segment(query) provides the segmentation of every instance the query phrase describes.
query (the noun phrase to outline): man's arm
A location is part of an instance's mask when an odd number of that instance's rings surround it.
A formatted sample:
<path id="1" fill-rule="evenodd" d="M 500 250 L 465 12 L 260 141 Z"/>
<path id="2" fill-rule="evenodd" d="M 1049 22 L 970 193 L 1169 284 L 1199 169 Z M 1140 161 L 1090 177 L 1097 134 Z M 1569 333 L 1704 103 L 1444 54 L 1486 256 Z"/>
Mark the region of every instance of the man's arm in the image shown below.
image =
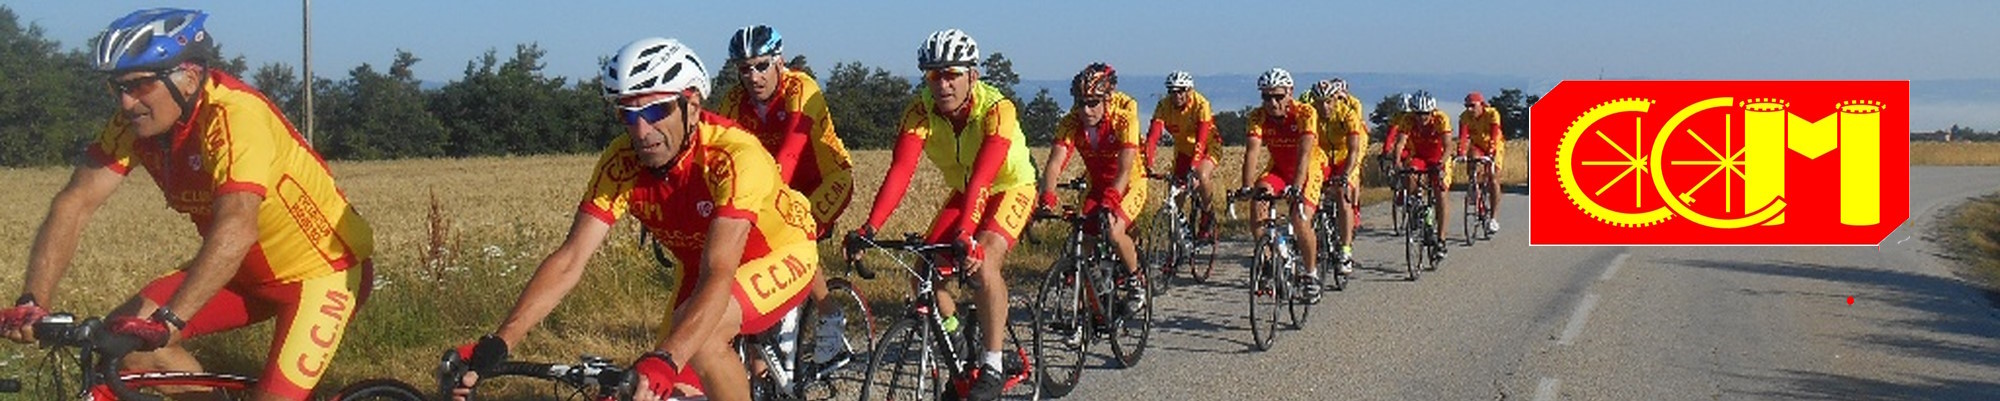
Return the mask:
<path id="1" fill-rule="evenodd" d="M 1258 153 L 1264 147 L 1260 137 L 1249 137 L 1246 144 L 1243 157 L 1243 163 L 1241 166 L 1241 187 L 1248 187 L 1252 185 L 1253 181 L 1253 175 L 1257 171 Z"/>
<path id="2" fill-rule="evenodd" d="M 259 207 L 264 198 L 256 193 L 234 192 L 218 195 L 212 202 L 212 219 L 210 231 L 204 238 L 200 248 L 185 270 L 186 278 L 164 306 L 182 316 L 192 316 L 238 272 L 245 257 L 258 241 L 259 229 L 257 223 Z"/>
<path id="3" fill-rule="evenodd" d="M 512 346 L 520 343 L 529 331 L 545 318 L 581 279 L 587 263 L 609 235 L 611 224 L 580 211 L 575 215 L 570 231 L 562 245 L 543 260 L 519 297 L 514 307 L 495 334 Z"/>
<path id="4" fill-rule="evenodd" d="M 125 176 L 98 162 L 88 159 L 75 169 L 69 182 L 56 194 L 31 246 L 28 265 L 24 281 L 24 293 L 34 296 L 39 305 L 51 305 L 57 285 L 67 269 L 78 247 L 80 234 L 89 218 L 115 191 Z"/>

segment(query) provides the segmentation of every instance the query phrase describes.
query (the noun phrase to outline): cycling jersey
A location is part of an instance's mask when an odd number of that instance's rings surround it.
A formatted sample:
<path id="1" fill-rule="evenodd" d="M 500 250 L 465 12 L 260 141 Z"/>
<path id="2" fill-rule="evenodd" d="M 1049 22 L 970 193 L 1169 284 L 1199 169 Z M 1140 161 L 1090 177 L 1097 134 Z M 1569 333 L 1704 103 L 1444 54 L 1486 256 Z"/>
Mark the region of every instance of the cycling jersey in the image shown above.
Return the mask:
<path id="1" fill-rule="evenodd" d="M 814 233 L 827 233 L 848 205 L 853 195 L 852 164 L 849 152 L 835 132 L 826 101 L 818 83 L 810 76 L 799 70 L 787 70 L 781 77 L 777 91 L 769 102 L 758 105 L 748 83 L 740 83 L 725 95 L 718 113 L 731 119 L 755 135 L 767 151 L 777 159 L 781 175 L 791 188 L 807 195 L 811 201 L 815 219 L 819 225 Z"/>
<path id="2" fill-rule="evenodd" d="M 676 305 L 691 296 L 702 272 L 699 265 L 704 250 L 710 245 L 706 236 L 715 217 L 746 219 L 754 224 L 743 245 L 732 294 L 742 307 L 741 335 L 759 333 L 770 327 L 802 300 L 819 268 L 811 230 L 816 227 L 807 198 L 796 191 L 778 184 L 778 166 L 752 135 L 719 115 L 706 111 L 681 156 L 661 174 L 640 166 L 628 135 L 617 136 L 602 154 L 579 210 L 609 225 L 629 211 L 667 250 L 677 268 Z"/>
<path id="3" fill-rule="evenodd" d="M 1128 222 L 1138 214 L 1145 198 L 1146 184 L 1140 158 L 1135 156 L 1128 164 L 1120 165 L 1121 153 L 1126 150 L 1136 150 L 1140 145 L 1137 116 L 1127 112 L 1107 109 L 1107 114 L 1103 121 L 1093 126 L 1083 122 L 1086 118 L 1081 110 L 1072 111 L 1064 116 L 1058 125 L 1054 146 L 1071 148 L 1085 163 L 1087 181 L 1093 192 L 1086 197 L 1085 213 L 1095 212 L 1096 206 L 1105 203 L 1121 169 L 1125 170 L 1128 185 L 1118 200 L 1122 207 L 1113 211 L 1119 218 Z M 1062 169 L 1060 161 L 1055 168 Z"/>
<path id="4" fill-rule="evenodd" d="M 1286 115 L 1282 117 L 1271 115 L 1268 107 L 1259 107 L 1251 112 L 1246 121 L 1247 137 L 1260 139 L 1271 157 L 1263 180 L 1268 184 L 1273 184 L 1273 190 L 1282 190 L 1286 184 L 1302 185 L 1308 206 L 1317 205 L 1319 184 L 1326 160 L 1325 154 L 1316 142 L 1306 142 L 1305 135 L 1318 135 L 1318 116 L 1312 106 L 1296 101 L 1288 101 Z M 1304 172 L 1297 171 L 1302 156 L 1308 158 L 1308 170 Z M 1305 178 L 1305 183 L 1294 182 L 1298 178 Z"/>
<path id="5" fill-rule="evenodd" d="M 252 193 L 264 198 L 258 208 L 258 238 L 231 283 L 253 285 L 290 283 L 338 272 L 369 258 L 374 247 L 371 225 L 359 215 L 336 185 L 325 163 L 269 102 L 252 87 L 219 70 L 212 70 L 189 123 L 178 125 L 160 141 L 142 140 L 128 126 L 130 120 L 115 118 L 87 150 L 88 155 L 119 174 L 128 174 L 135 163 L 145 169 L 164 193 L 168 207 L 188 216 L 200 233 L 208 233 L 213 218 L 211 201 L 217 196 L 232 193 Z"/>
<path id="6" fill-rule="evenodd" d="M 1436 169 L 1440 170 L 1439 181 L 1443 187 L 1448 187 L 1451 179 L 1452 168 L 1450 163 L 1444 163 L 1446 142 L 1451 132 L 1450 120 L 1447 114 L 1441 110 L 1435 110 L 1427 114 L 1411 113 L 1406 122 L 1408 129 L 1405 150 L 1408 166 L 1417 169 Z"/>
<path id="7" fill-rule="evenodd" d="M 207 79 L 192 108 L 191 119 L 156 139 L 141 139 L 129 126 L 129 120 L 115 117 L 86 151 L 87 155 L 118 174 L 128 174 L 135 165 L 143 167 L 162 191 L 168 207 L 189 217 L 204 238 L 213 226 L 213 199 L 224 194 L 249 193 L 262 197 L 257 213 L 257 237 L 235 274 L 200 310 L 190 312 L 182 337 L 191 338 L 240 327 L 277 317 L 276 330 L 258 390 L 303 400 L 319 380 L 353 312 L 361 305 L 373 276 L 370 261 L 374 245 L 370 224 L 350 205 L 321 158 L 262 95 L 248 85 L 220 70 L 208 70 Z M 162 306 L 178 290 L 187 273 L 177 271 L 149 282 L 140 295 Z"/>
<path id="8" fill-rule="evenodd" d="M 1500 119 L 1499 112 L 1490 106 L 1486 106 L 1485 112 L 1474 116 L 1473 110 L 1468 110 L 1460 114 L 1460 130 L 1459 135 L 1461 146 L 1469 145 L 1478 152 L 1473 154 L 1485 154 L 1497 157 L 1503 150 L 1505 141 Z"/>
<path id="9" fill-rule="evenodd" d="M 954 129 L 953 120 L 935 113 L 934 97 L 928 87 L 921 90 L 905 111 L 901 125 L 902 134 L 894 152 L 894 160 L 866 223 L 870 227 L 879 228 L 900 203 L 915 169 L 918 152 L 927 157 L 943 176 L 945 185 L 955 193 L 952 208 L 976 212 L 957 214 L 958 221 L 936 226 L 970 235 L 977 225 L 985 226 L 980 219 L 996 215 L 989 213 L 976 213 L 987 208 L 989 198 L 1012 199 L 999 195 L 1023 188 L 1028 201 L 1032 201 L 1035 170 L 1030 161 L 1025 138 L 1018 124 L 1014 105 L 992 86 L 975 80 L 963 128 Z M 1017 226 L 1000 233 L 1011 241 L 1020 230 Z"/>
<path id="10" fill-rule="evenodd" d="M 1349 156 L 1349 138 L 1359 137 L 1362 141 L 1361 147 L 1352 150 L 1356 152 L 1365 152 L 1367 138 L 1366 115 L 1361 112 L 1359 101 L 1350 96 L 1335 106 L 1333 112 L 1319 117 L 1319 146 L 1328 158 L 1327 176 L 1346 168 L 1351 180 L 1356 177 L 1360 168 L 1348 168 Z"/>
<path id="11" fill-rule="evenodd" d="M 1213 137 L 1214 117 L 1210 104 L 1203 94 L 1189 89 L 1190 98 L 1187 107 L 1176 107 L 1171 95 L 1160 100 L 1156 105 L 1152 115 L 1153 120 L 1148 135 L 1148 152 L 1162 130 L 1169 132 L 1173 135 L 1174 151 L 1176 158 L 1176 174 L 1185 174 L 1186 164 L 1195 156 L 1198 144 L 1205 144 L 1201 161 L 1212 161 L 1221 148 L 1221 141 Z"/>

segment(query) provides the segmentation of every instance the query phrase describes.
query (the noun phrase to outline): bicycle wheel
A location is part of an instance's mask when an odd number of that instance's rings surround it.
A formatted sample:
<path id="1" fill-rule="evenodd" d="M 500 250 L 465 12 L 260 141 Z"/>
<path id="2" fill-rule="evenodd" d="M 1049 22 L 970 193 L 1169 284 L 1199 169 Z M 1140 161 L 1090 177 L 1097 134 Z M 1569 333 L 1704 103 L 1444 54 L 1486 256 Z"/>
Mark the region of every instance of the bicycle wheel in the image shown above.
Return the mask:
<path id="1" fill-rule="evenodd" d="M 810 384 L 823 384 L 827 386 L 808 385 L 799 387 L 802 396 L 807 389 L 825 387 L 830 391 L 836 388 L 849 388 L 865 379 L 865 373 L 858 368 L 867 366 L 866 360 L 879 340 L 875 317 L 865 297 L 846 278 L 829 278 L 826 283 L 828 294 L 823 303 L 814 303 L 814 313 L 838 313 L 846 319 L 842 328 L 844 344 L 819 344 L 818 331 L 822 329 L 818 324 L 809 325 L 813 332 L 800 336 L 799 355 L 805 360 L 801 363 L 812 366 L 804 372 L 812 376 L 800 377 L 800 382 Z M 835 347 L 830 351 L 819 351 L 824 346 Z M 820 353 L 824 353 L 832 359 L 821 360 Z"/>
<path id="2" fill-rule="evenodd" d="M 1341 266 L 1339 258 L 1339 246 L 1342 242 L 1341 233 L 1341 227 L 1348 223 L 1341 219 L 1339 211 L 1329 212 L 1324 211 L 1338 209 L 1322 208 L 1314 223 L 1316 233 L 1320 279 L 1335 291 L 1345 290 L 1346 277 L 1338 273 Z"/>
<path id="3" fill-rule="evenodd" d="M 1048 271 L 1038 291 L 1035 307 L 1032 341 L 1034 364 L 1039 370 L 1036 375 L 1039 387 L 1050 397 L 1061 397 L 1072 391 L 1080 380 L 1083 364 L 1089 344 L 1095 337 L 1088 312 L 1083 309 L 1085 294 L 1081 287 L 1084 278 L 1076 266 L 1074 255 L 1066 255 L 1059 258 Z"/>
<path id="4" fill-rule="evenodd" d="M 1187 244 L 1186 257 L 1187 263 L 1186 270 L 1191 278 L 1200 283 L 1206 283 L 1212 275 L 1219 245 L 1219 240 L 1198 240 L 1193 237 L 1195 232 L 1206 226 L 1210 232 L 1209 236 L 1220 236 L 1219 227 L 1215 227 L 1216 223 L 1214 212 L 1210 208 L 1205 195 L 1198 194 L 1192 198 L 1190 209 L 1195 216 L 1194 225 L 1186 227 L 1190 234 Z"/>
<path id="5" fill-rule="evenodd" d="M 1139 290 L 1148 293 L 1142 294 L 1144 301 L 1132 306 L 1131 295 L 1119 290 L 1114 297 L 1115 301 L 1109 305 L 1117 306 L 1106 312 L 1113 314 L 1110 334 L 1112 353 L 1122 367 L 1129 368 L 1137 365 L 1142 358 L 1148 343 L 1153 321 L 1153 313 L 1154 295 L 1151 291 L 1152 284 L 1138 286 Z M 1133 279 L 1154 280 L 1150 277 L 1136 277 Z M 1111 267 L 1115 269 L 1123 269 L 1115 263 Z"/>
<path id="6" fill-rule="evenodd" d="M 1400 235 L 1409 221 L 1396 217 L 1403 215 L 1407 208 L 1403 203 L 1408 201 L 1408 197 L 1404 185 L 1403 179 L 1391 173 L 1390 186 L 1392 197 L 1390 204 L 1391 206 L 1390 216 L 1391 226 L 1391 235 Z"/>
<path id="7" fill-rule="evenodd" d="M 1249 315 L 1254 349 L 1261 351 L 1269 349 L 1276 335 L 1276 324 L 1278 320 L 1278 311 L 1284 306 L 1278 289 L 1283 280 L 1276 278 L 1277 262 L 1274 245 L 1271 241 L 1265 241 L 1254 248 L 1249 282 L 1250 308 Z"/>
<path id="8" fill-rule="evenodd" d="M 1476 169 L 1469 168 L 1467 172 L 1468 177 L 1463 204 L 1462 227 L 1467 248 L 1474 245 L 1478 238 L 1478 233 L 1484 230 L 1484 224 L 1479 219 L 1478 205 L 1484 203 L 1480 196 L 1482 188 L 1479 184 L 1479 175 Z"/>
<path id="9" fill-rule="evenodd" d="M 1182 230 L 1179 214 L 1169 210 L 1163 209 L 1154 211 L 1149 217 L 1144 229 L 1144 235 L 1140 240 L 1140 255 L 1142 268 L 1149 277 L 1148 284 L 1154 293 L 1165 293 L 1172 276 L 1185 264 L 1182 258 L 1183 253 Z"/>
<path id="10" fill-rule="evenodd" d="M 1289 290 L 1284 292 L 1290 294 L 1284 300 L 1292 328 L 1297 329 L 1302 328 L 1309 318 L 1312 303 L 1303 298 L 1306 288 L 1310 283 L 1302 261 L 1287 259 L 1281 261 L 1280 277 L 1290 278 L 1282 284 Z"/>
<path id="11" fill-rule="evenodd" d="M 425 401 L 423 395 L 414 387 L 398 380 L 377 378 L 360 381 L 344 387 L 328 401 Z"/>
<path id="12" fill-rule="evenodd" d="M 1415 281 L 1419 279 L 1421 272 L 1424 268 L 1423 264 L 1428 260 L 1428 249 L 1425 243 L 1425 234 L 1421 233 L 1416 227 L 1422 224 L 1422 214 L 1415 209 L 1408 209 L 1400 220 L 1411 229 L 1403 230 L 1405 250 L 1407 275 L 1407 281 Z"/>
<path id="13" fill-rule="evenodd" d="M 923 317 L 912 316 L 894 323 L 885 330 L 881 340 L 869 361 L 868 378 L 861 391 L 861 400 L 937 400 L 944 389 L 949 360 L 934 352 L 933 343 L 942 339 L 935 338 L 936 333 L 924 326 Z"/>

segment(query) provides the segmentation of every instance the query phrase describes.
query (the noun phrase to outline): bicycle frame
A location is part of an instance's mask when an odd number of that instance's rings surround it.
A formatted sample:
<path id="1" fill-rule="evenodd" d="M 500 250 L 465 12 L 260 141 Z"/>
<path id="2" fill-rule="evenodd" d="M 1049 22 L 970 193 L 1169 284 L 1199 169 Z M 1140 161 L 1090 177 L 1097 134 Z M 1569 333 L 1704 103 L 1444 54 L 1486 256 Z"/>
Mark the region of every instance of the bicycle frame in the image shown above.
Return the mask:
<path id="1" fill-rule="evenodd" d="M 81 382 L 75 396 L 80 399 L 104 401 L 162 401 L 161 397 L 135 392 L 127 382 L 138 383 L 142 387 L 175 385 L 206 386 L 220 389 L 247 390 L 259 381 L 252 377 L 218 373 L 169 371 L 119 372 L 124 356 L 139 349 L 140 339 L 110 332 L 102 319 L 93 317 L 78 321 L 74 315 L 66 313 L 54 313 L 35 323 L 34 329 L 37 342 L 52 353 L 67 353 L 64 349 L 73 348 L 77 351 L 74 357 L 82 371 Z M 0 385 L 18 389 L 18 382 L 6 381 L 8 385 Z M 57 383 L 55 391 L 59 393 L 67 392 Z"/>
<path id="2" fill-rule="evenodd" d="M 916 255 L 921 261 L 915 266 L 898 258 L 890 258 L 912 277 L 909 309 L 903 312 L 903 318 L 922 322 L 926 347 L 941 355 L 948 355 L 952 363 L 942 364 L 943 372 L 950 378 L 962 377 L 978 362 L 969 358 L 972 354 L 966 350 L 977 346 L 981 330 L 978 318 L 962 319 L 958 332 L 965 336 L 964 341 L 952 341 L 945 327 L 945 316 L 938 312 L 942 306 L 937 294 L 937 284 L 947 279 L 956 277 L 962 287 L 977 288 L 979 282 L 969 275 L 959 274 L 960 270 L 940 268 L 936 258 L 963 258 L 963 251 L 955 245 L 924 242 L 917 234 L 905 234 L 902 241 L 878 241 L 863 237 L 855 237 L 866 244 L 851 244 L 847 253 L 854 256 L 861 250 L 854 245 L 870 247 L 881 250 L 900 251 Z M 1022 359 L 1025 370 L 1020 376 L 1028 377 L 1034 369 L 1027 362 L 1026 349 L 1012 333 L 1010 327 L 1009 337 L 1015 344 L 1017 357 Z M 962 297 L 957 301 L 959 315 L 974 315 L 976 305 Z M 877 346 L 883 346 L 894 340 L 885 336 Z M 849 265 L 861 269 L 859 260 L 848 260 Z M 872 379 L 870 385 L 864 385 L 864 394 L 872 385 Z M 895 324 L 890 325 L 892 332 Z"/>

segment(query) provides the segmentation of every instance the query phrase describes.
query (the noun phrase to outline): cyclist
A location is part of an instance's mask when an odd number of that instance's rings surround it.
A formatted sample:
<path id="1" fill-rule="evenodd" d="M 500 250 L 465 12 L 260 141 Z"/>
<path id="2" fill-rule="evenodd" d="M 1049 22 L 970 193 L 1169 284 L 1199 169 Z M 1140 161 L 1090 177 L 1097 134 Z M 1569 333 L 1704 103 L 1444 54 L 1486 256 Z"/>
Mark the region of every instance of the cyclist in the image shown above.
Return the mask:
<path id="1" fill-rule="evenodd" d="M 201 366 L 182 345 L 184 340 L 275 319 L 273 338 L 253 400 L 305 400 L 316 385 L 372 285 L 373 234 L 369 224 L 347 200 L 321 158 L 256 89 L 212 65 L 217 60 L 216 45 L 205 29 L 207 12 L 164 8 L 136 11 L 111 23 L 95 42 L 93 67 L 106 74 L 121 111 L 86 149 L 68 184 L 55 195 L 30 251 L 23 293 L 13 307 L 0 312 L 0 331 L 15 342 L 33 342 L 32 323 L 43 317 L 76 250 L 84 225 L 135 167 L 142 167 L 162 190 L 168 207 L 189 217 L 201 237 L 199 250 L 174 271 L 153 280 L 109 315 L 108 330 L 140 338 L 142 349 L 124 359 L 126 369 L 200 371 Z"/>
<path id="2" fill-rule="evenodd" d="M 710 82 L 695 52 L 672 39 L 643 38 L 622 47 L 603 70 L 604 95 L 613 102 L 627 134 L 614 138 L 602 153 L 563 243 L 543 260 L 499 329 L 457 350 L 473 369 L 463 377 L 453 397 L 462 399 L 477 382 L 478 373 L 497 364 L 582 280 L 583 269 L 609 234 L 614 222 L 629 212 L 668 249 L 675 264 L 675 296 L 653 346 L 636 359 L 632 368 L 642 395 L 664 396 L 701 390 L 712 400 L 749 400 L 748 376 L 743 364 L 730 345 L 734 336 L 765 332 L 801 303 L 819 269 L 812 229 L 816 228 L 806 196 L 779 183 L 779 166 L 750 133 L 717 114 L 703 111 L 701 102 Z"/>
<path id="3" fill-rule="evenodd" d="M 1480 92 L 1474 91 L 1465 96 L 1465 109 L 1459 116 L 1460 124 L 1456 156 L 1462 160 L 1466 158 L 1469 149 L 1473 156 L 1489 156 L 1492 162 L 1484 166 L 1482 182 L 1467 184 L 1485 186 L 1488 195 L 1489 209 L 1496 217 L 1499 213 L 1500 201 L 1498 179 L 1505 143 L 1499 112 L 1491 107 Z M 1498 219 L 1491 219 L 1485 228 L 1490 233 L 1498 233 L 1499 229 Z"/>
<path id="4" fill-rule="evenodd" d="M 1315 245 L 1316 238 L 1311 227 L 1312 213 L 1318 205 L 1325 155 L 1317 145 L 1318 117 L 1313 107 L 1293 99 L 1293 77 L 1283 68 L 1273 68 L 1260 76 L 1257 83 L 1261 94 L 1261 105 L 1251 112 L 1246 121 L 1248 142 L 1245 150 L 1241 181 L 1243 188 L 1255 187 L 1264 192 L 1274 194 L 1282 192 L 1301 196 L 1304 201 L 1290 212 L 1297 239 L 1295 243 L 1308 271 L 1306 279 L 1311 281 L 1302 295 L 1316 302 L 1321 290 Z M 1267 146 L 1272 160 L 1259 177 L 1251 166 L 1258 166 L 1257 152 Z M 1265 204 L 1255 204 L 1255 215 L 1263 217 Z"/>
<path id="5" fill-rule="evenodd" d="M 1319 148 L 1330 158 L 1323 175 L 1330 182 L 1333 177 L 1347 177 L 1345 187 L 1325 189 L 1333 194 L 1333 204 L 1342 221 L 1351 222 L 1339 228 L 1342 241 L 1337 257 L 1338 273 L 1344 276 L 1353 274 L 1352 241 L 1357 216 L 1354 212 L 1358 194 L 1359 175 L 1366 146 L 1365 114 L 1361 112 L 1359 101 L 1349 94 L 1345 80 L 1336 79 L 1319 81 L 1307 95 L 1308 103 L 1316 107 L 1320 115 L 1318 122 L 1320 135 Z"/>
<path id="6" fill-rule="evenodd" d="M 1443 196 L 1450 185 L 1451 166 L 1443 161 L 1444 155 L 1452 153 L 1446 147 L 1452 144 L 1447 139 L 1451 133 L 1449 115 L 1437 109 L 1435 99 L 1425 91 L 1418 91 L 1410 100 L 1410 112 L 1405 119 L 1405 126 L 1408 130 L 1396 145 L 1396 154 L 1403 155 L 1397 165 L 1411 169 L 1435 171 L 1429 183 L 1435 196 L 1431 199 L 1436 219 L 1436 238 L 1442 239 L 1448 222 L 1447 205 L 1449 197 Z M 1441 245 L 1433 259 L 1443 259 L 1449 251 Z M 1406 188 L 1419 188 L 1412 177 L 1412 181 L 1405 181 Z"/>
<path id="7" fill-rule="evenodd" d="M 1410 131 L 1407 121 L 1412 114 L 1411 95 L 1407 93 L 1398 93 L 1390 104 L 1394 109 L 1389 111 L 1389 115 L 1385 139 L 1378 155 L 1384 165 L 1394 166 L 1403 155 L 1391 153 L 1398 144 L 1403 133 Z M 1395 202 L 1402 202 L 1400 198 Z"/>
<path id="8" fill-rule="evenodd" d="M 1184 177 L 1192 168 L 1196 174 L 1196 181 L 1188 184 L 1199 194 L 1209 194 L 1207 184 L 1216 165 L 1216 155 L 1220 154 L 1221 141 L 1214 139 L 1214 117 L 1207 99 L 1195 89 L 1192 75 L 1184 71 L 1174 71 L 1168 75 L 1165 84 L 1169 95 L 1156 104 L 1143 150 L 1145 157 L 1144 165 L 1150 170 L 1154 163 L 1154 148 L 1163 130 L 1173 134 L 1174 152 L 1173 178 Z M 1197 238 L 1205 241 L 1214 239 L 1212 221 L 1194 221 Z"/>
<path id="9" fill-rule="evenodd" d="M 754 134 L 779 165 L 779 180 L 810 199 L 814 218 L 818 225 L 813 231 L 815 239 L 824 239 L 850 202 L 853 188 L 850 157 L 841 140 L 836 136 L 825 98 L 817 82 L 804 72 L 789 70 L 783 61 L 783 36 L 771 26 L 753 25 L 736 30 L 729 43 L 729 57 L 741 79 L 723 98 L 718 112 Z M 844 364 L 851 354 L 844 336 L 845 316 L 840 308 L 826 308 L 816 331 L 818 344 L 841 344 L 814 348 L 818 361 L 836 366 Z M 823 274 L 813 281 L 812 300 L 822 303 L 827 295 Z"/>
<path id="10" fill-rule="evenodd" d="M 1131 310 L 1136 310 L 1138 303 L 1145 301 L 1141 280 L 1133 279 L 1140 271 L 1136 249 L 1129 231 L 1135 218 L 1143 211 L 1147 188 L 1138 156 L 1140 140 L 1136 113 L 1112 109 L 1110 99 L 1115 92 L 1109 83 L 1116 79 L 1115 71 L 1103 63 L 1094 63 L 1080 71 L 1072 80 L 1070 94 L 1078 108 L 1063 116 L 1058 125 L 1055 138 L 1043 176 L 1040 192 L 1042 208 L 1051 209 L 1059 204 L 1055 187 L 1071 155 L 1080 155 L 1084 162 L 1090 190 L 1084 197 L 1084 213 L 1095 216 L 1101 208 L 1107 210 L 1111 218 L 1108 224 L 1110 232 L 1097 234 L 1107 236 L 1115 246 L 1128 275 L 1117 279 L 1124 290 L 1133 297 Z"/>
<path id="11" fill-rule="evenodd" d="M 997 88 L 978 80 L 979 49 L 974 39 L 959 29 L 948 29 L 932 33 L 918 49 L 918 67 L 924 71 L 924 85 L 905 111 L 891 165 L 866 223 L 850 234 L 851 238 L 869 238 L 876 234 L 902 201 L 921 155 L 929 158 L 952 190 L 932 224 L 926 241 L 957 243 L 967 256 L 957 265 L 978 282 L 974 298 L 984 341 L 980 366 L 973 370 L 971 379 L 970 398 L 974 400 L 995 400 L 1005 382 L 1002 352 L 1006 336 L 1008 304 L 1006 284 L 1000 270 L 1021 229 L 1027 224 L 1034 201 L 1034 171 L 1014 107 Z M 953 307 L 950 291 L 939 291 L 940 303 L 948 308 Z M 942 316 L 954 316 L 956 310 L 941 310 Z M 946 328 L 956 327 L 955 319 Z"/>

